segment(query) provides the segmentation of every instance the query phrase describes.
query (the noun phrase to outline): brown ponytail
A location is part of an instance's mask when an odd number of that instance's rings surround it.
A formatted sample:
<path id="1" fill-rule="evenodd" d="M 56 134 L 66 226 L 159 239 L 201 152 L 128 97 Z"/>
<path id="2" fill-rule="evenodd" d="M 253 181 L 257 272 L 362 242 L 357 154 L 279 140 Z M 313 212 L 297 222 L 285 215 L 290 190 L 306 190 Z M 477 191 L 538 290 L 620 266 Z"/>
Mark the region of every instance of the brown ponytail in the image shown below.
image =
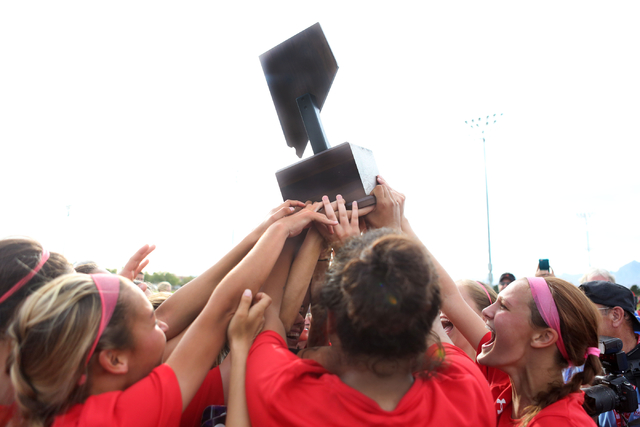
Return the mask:
<path id="1" fill-rule="evenodd" d="M 598 333 L 599 315 L 595 306 L 577 287 L 559 278 L 545 277 L 558 311 L 561 332 L 569 360 L 565 360 L 558 350 L 556 354 L 557 364 L 562 368 L 569 367 L 569 361 L 574 366 L 584 365 L 584 371 L 574 374 L 569 383 L 550 383 L 548 390 L 537 395 L 534 404 L 525 409 L 525 414 L 521 421 L 521 426 L 526 427 L 531 420 L 544 408 L 579 390 L 581 386 L 591 384 L 595 376 L 601 373 L 602 369 L 599 358 L 593 355 L 584 356 L 588 347 L 598 347 Z M 532 299 L 530 304 L 531 314 L 531 322 L 534 327 L 548 328 Z"/>

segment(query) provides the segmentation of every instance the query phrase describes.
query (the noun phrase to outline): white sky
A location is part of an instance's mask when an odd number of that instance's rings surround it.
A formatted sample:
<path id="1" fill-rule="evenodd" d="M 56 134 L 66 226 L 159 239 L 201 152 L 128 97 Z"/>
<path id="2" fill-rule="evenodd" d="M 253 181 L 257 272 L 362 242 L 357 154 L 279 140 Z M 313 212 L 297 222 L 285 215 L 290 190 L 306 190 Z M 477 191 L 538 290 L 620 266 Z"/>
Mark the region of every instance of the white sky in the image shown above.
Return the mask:
<path id="1" fill-rule="evenodd" d="M 496 113 L 505 113 L 486 133 L 494 277 L 507 270 L 521 277 L 533 273 L 538 258 L 549 258 L 557 273 L 583 273 L 587 267 L 585 225 L 578 212 L 594 213 L 589 220 L 592 265 L 614 270 L 640 256 L 640 182 L 638 168 L 640 129 L 640 4 L 636 1 L 606 2 L 577 1 L 503 2 L 292 2 L 67 1 L 0 2 L 0 236 L 29 235 L 74 261 L 92 259 L 109 268 L 121 267 L 144 242 L 158 244 L 147 271 L 169 271 L 181 275 L 198 275 L 241 239 L 281 200 L 274 172 L 298 159 L 286 145 L 257 56 L 316 22 L 320 22 L 340 67 L 321 116 L 331 145 L 346 141 L 372 149 L 383 177 L 408 196 L 406 213 L 417 232 L 455 278 L 486 279 L 487 259 L 484 173 L 481 140 L 463 121 Z"/>

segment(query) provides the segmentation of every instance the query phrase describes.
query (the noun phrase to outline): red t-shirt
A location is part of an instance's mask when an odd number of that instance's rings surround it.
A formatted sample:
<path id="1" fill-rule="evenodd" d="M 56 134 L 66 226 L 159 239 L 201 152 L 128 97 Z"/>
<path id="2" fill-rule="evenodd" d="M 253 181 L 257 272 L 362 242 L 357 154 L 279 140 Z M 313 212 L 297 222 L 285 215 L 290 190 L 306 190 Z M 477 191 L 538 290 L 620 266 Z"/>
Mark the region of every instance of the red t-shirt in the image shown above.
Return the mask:
<path id="1" fill-rule="evenodd" d="M 582 427 L 596 426 L 595 422 L 585 411 L 582 406 L 584 401 L 584 392 L 569 393 L 569 395 L 541 410 L 531 421 L 527 427 L 553 427 L 557 426 Z M 510 427 L 517 426 L 520 420 L 515 420 L 511 417 L 512 411 L 512 394 L 511 385 L 498 397 L 498 427 Z"/>
<path id="2" fill-rule="evenodd" d="M 300 359 L 289 351 L 283 338 L 273 331 L 265 331 L 257 337 L 250 351 L 247 363 L 246 386 L 247 402 L 253 426 L 349 426 L 381 426 L 402 425 L 481 426 L 494 427 L 496 419 L 491 397 L 485 379 L 474 364 L 462 350 L 444 343 L 445 361 L 434 377 L 428 379 L 416 377 L 413 384 L 393 411 L 385 411 L 373 400 L 345 384 L 335 375 L 331 374 L 315 361 Z"/>
<path id="3" fill-rule="evenodd" d="M 595 422 L 586 413 L 582 407 L 584 400 L 584 392 L 573 393 L 541 410 L 528 425 L 528 427 L 544 427 L 567 426 L 575 427 L 590 426 L 595 426 Z M 518 426 L 519 420 L 512 419 L 512 387 L 508 375 L 499 369 L 488 367 L 478 364 L 489 384 L 495 404 L 498 420 L 497 427 L 509 427 Z M 491 339 L 490 331 L 482 338 L 476 353 L 480 354 L 482 345 Z"/>
<path id="4" fill-rule="evenodd" d="M 174 426 L 179 426 L 182 409 L 182 398 L 178 382 L 175 374 L 169 365 L 163 364 L 156 368 L 147 376 L 123 391 L 115 391 L 89 396 L 84 403 L 75 405 L 64 414 L 57 416 L 54 421 L 53 427 L 90 426 L 94 427 L 105 426 L 129 426 L 133 427 Z"/>
<path id="5" fill-rule="evenodd" d="M 0 406 L 0 427 L 4 427 L 8 425 L 11 420 L 13 419 L 16 414 L 16 407 L 15 403 L 7 406 L 1 405 Z"/>
<path id="6" fill-rule="evenodd" d="M 209 405 L 224 405 L 224 398 L 220 370 L 216 368 L 210 371 L 196 394 L 182 414 L 182 397 L 178 382 L 174 372 L 168 365 L 163 364 L 153 370 L 149 375 L 123 391 L 114 391 L 91 396 L 83 403 L 75 405 L 66 413 L 55 418 L 53 427 L 81 426 L 130 426 L 134 427 L 161 426 L 199 427 L 203 411 Z"/>
<path id="7" fill-rule="evenodd" d="M 510 379 L 506 373 L 496 368 L 485 366 L 477 363 L 478 368 L 479 367 L 489 384 L 490 391 L 494 401 L 497 401 L 498 398 L 506 388 L 511 386 Z M 491 332 L 488 332 L 481 340 L 476 350 L 477 355 L 481 353 L 482 345 L 490 341 L 491 337 Z M 499 406 L 497 402 L 495 406 Z"/>
<path id="8" fill-rule="evenodd" d="M 210 371 L 188 406 L 183 413 L 180 422 L 180 427 L 200 427 L 203 412 L 206 407 L 212 405 L 225 405 L 222 381 L 219 366 Z"/>

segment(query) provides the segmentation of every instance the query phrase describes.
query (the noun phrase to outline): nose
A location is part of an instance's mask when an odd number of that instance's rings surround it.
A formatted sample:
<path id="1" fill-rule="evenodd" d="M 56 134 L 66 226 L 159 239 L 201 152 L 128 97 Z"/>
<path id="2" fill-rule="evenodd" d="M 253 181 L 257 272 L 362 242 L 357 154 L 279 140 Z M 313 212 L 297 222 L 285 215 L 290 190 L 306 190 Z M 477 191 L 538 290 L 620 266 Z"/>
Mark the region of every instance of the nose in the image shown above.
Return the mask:
<path id="1" fill-rule="evenodd" d="M 494 302 L 494 303 L 482 310 L 483 317 L 488 319 L 492 319 L 494 316 L 495 312 L 498 302 Z"/>

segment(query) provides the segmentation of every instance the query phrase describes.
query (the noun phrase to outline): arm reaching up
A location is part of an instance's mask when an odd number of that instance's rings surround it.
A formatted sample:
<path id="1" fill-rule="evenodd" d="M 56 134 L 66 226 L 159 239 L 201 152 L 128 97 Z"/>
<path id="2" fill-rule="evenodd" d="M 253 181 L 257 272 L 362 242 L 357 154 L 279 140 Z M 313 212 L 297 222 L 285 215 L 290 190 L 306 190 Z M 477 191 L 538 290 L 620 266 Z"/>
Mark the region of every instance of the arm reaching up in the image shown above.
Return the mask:
<path id="1" fill-rule="evenodd" d="M 169 328 L 166 332 L 167 340 L 171 340 L 182 332 L 188 327 L 202 310 L 215 288 L 226 275 L 246 256 L 263 234 L 273 223 L 292 214 L 296 207 L 305 207 L 304 203 L 296 201 L 286 201 L 271 211 L 267 219 L 257 227 L 227 254 L 214 265 L 199 276 L 179 289 L 155 311 L 157 318 L 167 324 Z"/>
<path id="2" fill-rule="evenodd" d="M 434 265 L 439 278 L 442 303 L 441 310 L 464 336 L 475 349 L 487 331 L 484 322 L 464 300 L 453 280 L 431 252 L 425 248 Z M 391 188 L 387 182 L 382 177 L 378 177 L 379 184 L 374 191 L 378 200 L 375 211 L 367 216 L 368 224 L 395 228 L 399 223 L 404 233 L 419 241 L 420 240 L 413 230 L 404 214 L 404 206 L 406 198 L 403 194 Z"/>
<path id="3" fill-rule="evenodd" d="M 123 269 L 118 274 L 121 276 L 133 281 L 140 272 L 148 265 L 149 261 L 146 257 L 155 250 L 156 246 L 146 244 L 138 250 L 129 260 Z"/>
<path id="4" fill-rule="evenodd" d="M 264 323 L 264 312 L 271 302 L 269 296 L 263 293 L 258 293 L 255 298 L 257 302 L 252 306 L 252 293 L 248 288 L 243 294 L 238 308 L 229 325 L 228 334 L 230 349 L 230 356 L 232 360 L 229 389 L 229 395 L 227 408 L 226 427 L 251 427 L 246 398 L 245 390 L 246 364 L 248 354 L 254 339 L 260 331 Z"/>
<path id="5" fill-rule="evenodd" d="M 178 380 L 183 400 L 183 408 L 187 407 L 206 375 L 225 342 L 227 328 L 239 304 L 243 290 L 248 289 L 253 293 L 257 292 L 271 272 L 287 238 L 296 236 L 313 221 L 318 221 L 328 225 L 335 225 L 336 221 L 331 221 L 321 214 L 306 210 L 279 219 L 271 225 L 249 252 L 224 278 L 209 297 L 203 310 L 193 322 L 176 348 L 166 362 L 173 370 Z"/>

